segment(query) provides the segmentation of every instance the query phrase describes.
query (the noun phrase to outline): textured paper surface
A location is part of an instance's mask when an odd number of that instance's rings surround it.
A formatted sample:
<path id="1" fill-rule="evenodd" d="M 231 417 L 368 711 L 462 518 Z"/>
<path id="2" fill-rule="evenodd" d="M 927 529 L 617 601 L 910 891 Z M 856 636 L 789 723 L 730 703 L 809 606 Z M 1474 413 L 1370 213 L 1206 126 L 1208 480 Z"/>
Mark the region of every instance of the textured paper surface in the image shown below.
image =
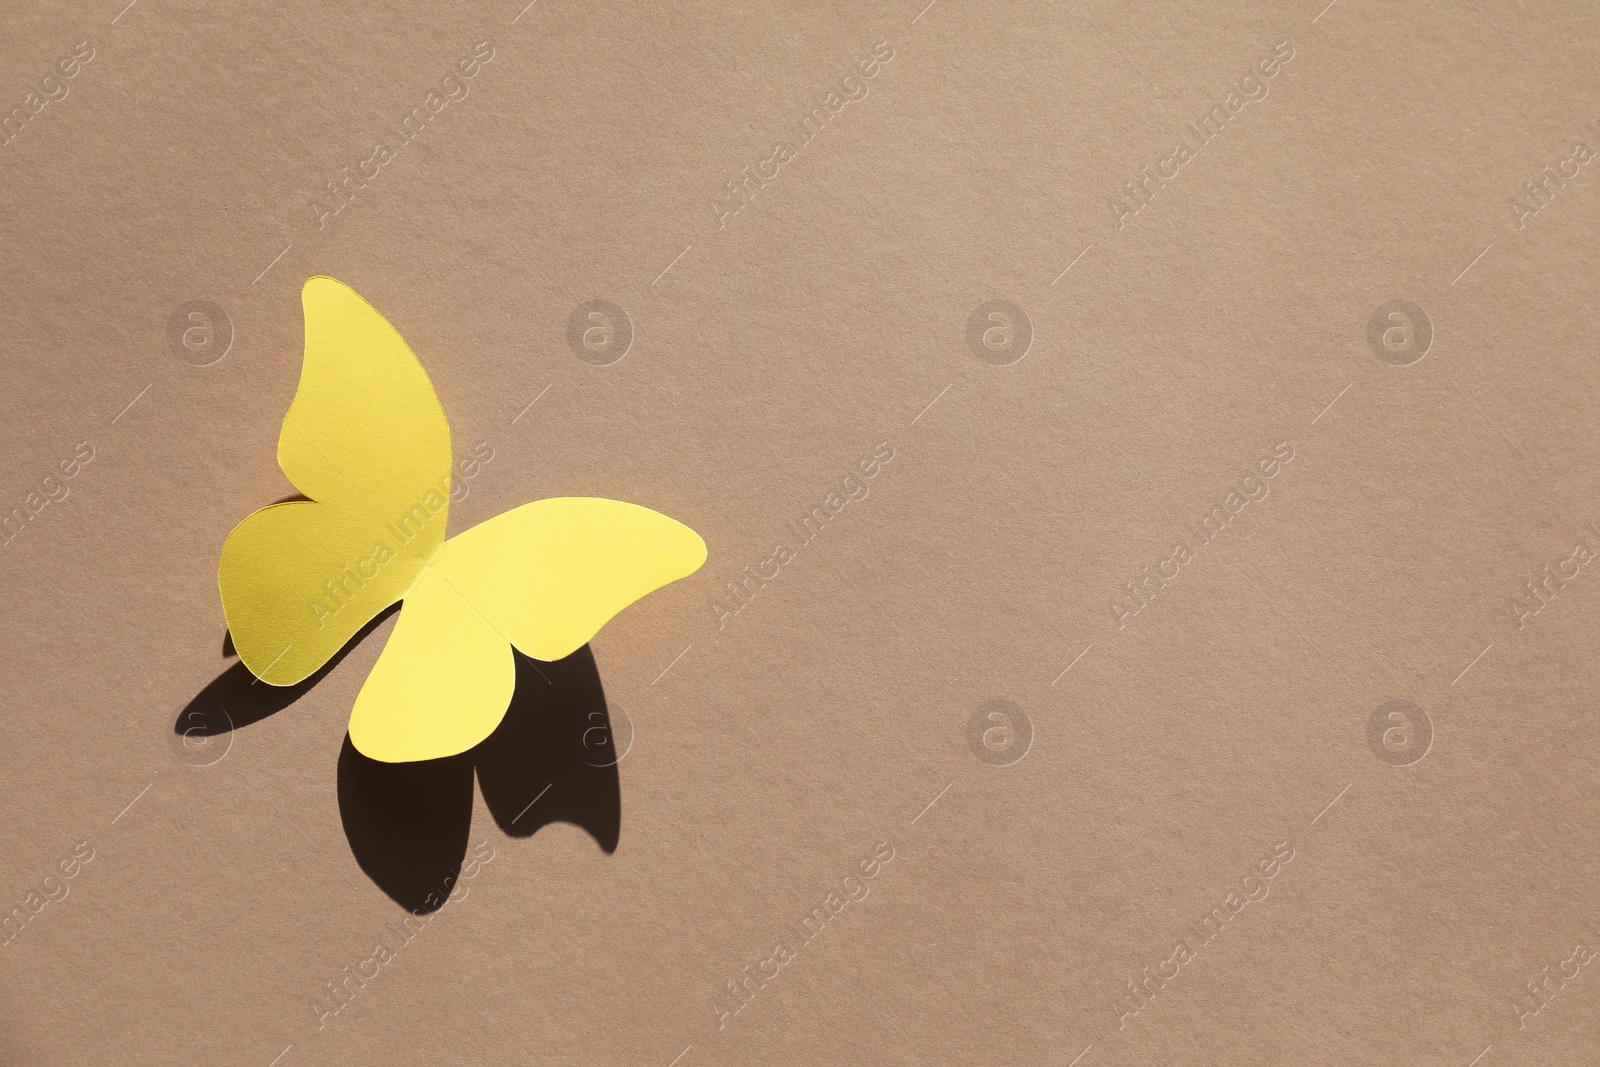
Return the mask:
<path id="1" fill-rule="evenodd" d="M 1596 259 L 1600 12 L 1585 3 L 1005 3 L 711 4 L 222 5 L 122 1 L 21 7 L 1 21 L 0 270 L 4 773 L 0 1060 L 10 1063 L 968 1064 L 1581 1064 L 1598 1055 L 1596 792 Z M 346 752 L 346 717 L 394 622 L 390 615 L 287 707 L 214 731 L 224 625 L 214 586 L 220 544 L 243 515 L 287 494 L 272 458 L 301 364 L 300 284 L 323 273 L 351 284 L 422 354 L 453 432 L 451 535 L 534 498 L 604 495 L 672 515 L 705 537 L 707 565 L 631 608 L 545 681 L 518 662 L 519 711 L 503 747 L 408 779 L 412 811 Z M 461 870 L 451 884 L 395 886 L 406 826 L 436 824 Z"/>

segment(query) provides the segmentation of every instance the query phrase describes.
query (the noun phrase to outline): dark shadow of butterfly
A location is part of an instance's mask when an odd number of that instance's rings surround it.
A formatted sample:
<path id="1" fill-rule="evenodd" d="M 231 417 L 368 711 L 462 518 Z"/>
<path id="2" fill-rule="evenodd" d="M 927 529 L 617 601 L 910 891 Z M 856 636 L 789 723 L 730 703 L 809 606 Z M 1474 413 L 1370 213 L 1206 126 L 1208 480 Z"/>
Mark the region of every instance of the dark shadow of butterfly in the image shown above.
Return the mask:
<path id="1" fill-rule="evenodd" d="M 338 796 L 341 819 L 350 849 L 359 866 L 391 899 L 412 913 L 431 913 L 441 907 L 464 862 L 470 833 L 474 778 L 496 823 L 508 836 L 527 837 L 553 822 L 568 822 L 584 829 L 607 854 L 615 851 L 620 837 L 620 785 L 617 764 L 628 744 L 628 728 L 612 721 L 592 651 L 587 644 L 565 659 L 545 663 L 517 654 L 515 690 L 505 716 L 491 735 L 467 752 L 440 759 L 390 764 L 362 756 L 346 735 L 338 760 Z M 186 739 L 218 738 L 288 707 L 312 688 L 336 666 L 344 651 L 325 668 L 296 686 L 276 687 L 258 683 L 242 663 L 235 663 L 202 690 L 179 715 L 173 731 Z M 618 753 L 616 727 L 622 726 L 624 750 Z M 352 648 L 382 617 L 347 646 Z"/>

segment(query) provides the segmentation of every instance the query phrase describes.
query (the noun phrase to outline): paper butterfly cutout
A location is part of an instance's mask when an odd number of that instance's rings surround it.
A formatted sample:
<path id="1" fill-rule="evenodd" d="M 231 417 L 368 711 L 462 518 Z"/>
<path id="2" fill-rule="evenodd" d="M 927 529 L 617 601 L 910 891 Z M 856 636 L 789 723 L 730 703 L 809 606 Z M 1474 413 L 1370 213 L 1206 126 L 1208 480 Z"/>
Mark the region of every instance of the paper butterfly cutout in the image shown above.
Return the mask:
<path id="1" fill-rule="evenodd" d="M 304 285 L 305 349 L 299 385 L 280 432 L 277 463 L 305 500 L 272 505 L 250 515 L 228 535 L 217 577 L 226 620 L 241 661 L 261 682 L 286 687 L 310 677 L 382 610 L 404 601 L 393 632 L 354 703 L 349 722 L 349 739 L 364 756 L 390 763 L 426 760 L 463 753 L 491 735 L 509 707 L 515 680 L 513 647 L 535 660 L 560 660 L 583 646 L 619 611 L 658 588 L 694 573 L 707 558 L 705 542 L 689 527 L 641 506 L 599 498 L 553 498 L 522 505 L 446 540 L 452 457 L 448 422 L 425 370 L 395 328 L 351 288 L 329 277 L 313 277 Z"/>

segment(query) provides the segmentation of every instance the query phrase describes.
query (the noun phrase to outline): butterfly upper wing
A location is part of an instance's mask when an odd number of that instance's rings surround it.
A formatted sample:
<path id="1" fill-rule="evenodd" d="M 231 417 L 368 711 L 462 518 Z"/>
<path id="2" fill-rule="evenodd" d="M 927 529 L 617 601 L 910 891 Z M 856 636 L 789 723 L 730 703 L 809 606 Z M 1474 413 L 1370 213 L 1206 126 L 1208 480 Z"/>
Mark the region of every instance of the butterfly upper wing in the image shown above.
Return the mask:
<path id="1" fill-rule="evenodd" d="M 278 464 L 300 492 L 315 501 L 348 500 L 362 495 L 398 504 L 435 486 L 450 470 L 450 441 L 447 420 L 426 372 L 397 330 L 355 290 L 331 278 L 317 276 L 306 281 L 302 294 L 306 328 L 306 344 L 300 382 L 279 435 Z M 442 529 L 433 547 L 444 539 Z"/>
<path id="2" fill-rule="evenodd" d="M 488 736 L 503 717 L 514 689 L 515 666 L 509 645 L 538 660 L 561 660 L 583 646 L 618 612 L 652 591 L 695 572 L 707 557 L 703 540 L 687 526 L 641 506 L 595 498 L 554 498 L 527 504 L 497 516 L 447 541 L 407 599 L 393 634 L 357 700 L 350 727 L 351 741 L 367 757 L 390 762 L 438 758 L 464 751 Z"/>
<path id="3" fill-rule="evenodd" d="M 274 685 L 292 685 L 315 672 L 366 623 L 405 594 L 444 542 L 451 466 L 449 431 L 442 408 L 423 368 L 397 331 L 352 289 L 330 278 L 315 277 L 303 288 L 306 340 L 300 383 L 280 433 L 277 461 L 293 485 L 310 500 L 270 506 L 251 515 L 232 531 L 224 545 L 218 575 L 225 616 L 240 658 L 259 679 Z"/>
<path id="4" fill-rule="evenodd" d="M 447 543 L 435 564 L 515 647 L 532 658 L 548 661 L 564 658 L 588 642 L 611 617 L 652 591 L 694 573 L 707 558 L 705 543 L 691 528 L 642 506 L 599 498 L 570 497 L 541 500 L 518 507 L 465 531 Z"/>

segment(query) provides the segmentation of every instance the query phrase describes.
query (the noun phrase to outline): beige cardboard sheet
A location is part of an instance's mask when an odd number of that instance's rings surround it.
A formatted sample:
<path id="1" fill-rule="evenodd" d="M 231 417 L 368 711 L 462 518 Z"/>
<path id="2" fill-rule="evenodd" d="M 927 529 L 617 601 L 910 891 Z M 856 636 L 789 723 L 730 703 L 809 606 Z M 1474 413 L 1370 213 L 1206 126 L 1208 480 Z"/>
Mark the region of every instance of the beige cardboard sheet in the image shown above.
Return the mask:
<path id="1" fill-rule="evenodd" d="M 1072 2 L 599 3 L 14 2 L 0 23 L 0 1062 L 20 1064 L 564 1064 L 687 1067 L 757 1064 L 1582 1065 L 1600 1058 L 1600 854 L 1596 853 L 1600 592 L 1600 274 L 1600 9 L 1579 0 Z M 304 344 L 299 289 L 316 274 L 352 285 L 396 325 L 431 374 L 465 467 L 452 492 L 450 533 L 544 496 L 610 496 L 668 513 L 705 537 L 706 566 L 623 613 L 574 660 L 524 667 L 504 730 L 466 760 L 378 771 L 345 750 L 349 709 L 395 621 L 388 615 L 310 688 L 262 695 L 226 653 L 216 574 L 222 540 L 249 512 L 293 494 L 274 457 Z"/>

